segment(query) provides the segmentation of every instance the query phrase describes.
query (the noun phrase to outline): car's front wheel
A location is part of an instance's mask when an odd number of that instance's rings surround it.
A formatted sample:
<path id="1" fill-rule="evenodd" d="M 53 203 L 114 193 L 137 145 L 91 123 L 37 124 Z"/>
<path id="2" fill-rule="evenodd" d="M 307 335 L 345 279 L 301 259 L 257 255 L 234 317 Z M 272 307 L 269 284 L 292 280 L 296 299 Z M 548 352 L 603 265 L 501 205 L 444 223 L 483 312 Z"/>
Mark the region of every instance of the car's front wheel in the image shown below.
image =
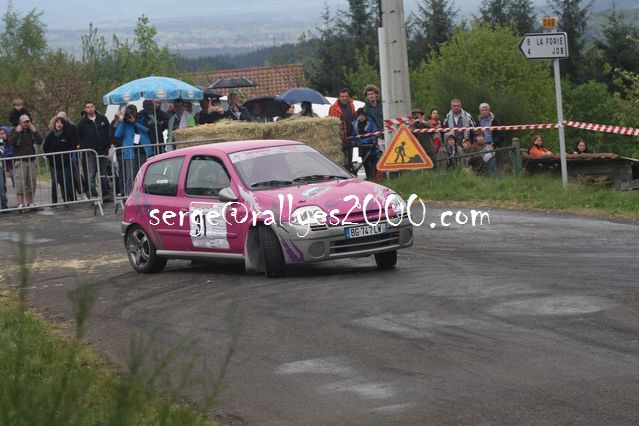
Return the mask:
<path id="1" fill-rule="evenodd" d="M 126 243 L 127 252 L 131 265 L 136 272 L 141 273 L 153 273 L 162 271 L 166 265 L 168 259 L 157 256 L 155 246 L 144 229 L 137 225 L 133 225 L 127 232 Z"/>
<path id="2" fill-rule="evenodd" d="M 269 226 L 259 226 L 259 233 L 261 249 L 264 262 L 265 272 L 266 277 L 271 278 L 281 277 L 285 275 L 285 261 L 282 249 L 279 241 L 274 231 Z"/>
<path id="3" fill-rule="evenodd" d="M 375 259 L 378 269 L 381 270 L 391 269 L 394 268 L 397 262 L 397 249 L 392 251 L 386 252 L 378 254 L 375 254 Z"/>

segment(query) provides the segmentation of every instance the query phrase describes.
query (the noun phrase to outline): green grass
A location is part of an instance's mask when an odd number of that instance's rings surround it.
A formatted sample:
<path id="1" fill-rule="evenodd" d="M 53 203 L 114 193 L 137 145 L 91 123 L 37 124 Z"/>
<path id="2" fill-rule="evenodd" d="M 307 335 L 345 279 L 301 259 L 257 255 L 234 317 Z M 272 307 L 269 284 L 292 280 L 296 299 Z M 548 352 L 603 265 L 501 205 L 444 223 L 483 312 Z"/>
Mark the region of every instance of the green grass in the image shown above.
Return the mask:
<path id="1" fill-rule="evenodd" d="M 86 347 L 78 342 L 54 335 L 49 327 L 31 315 L 20 310 L 4 296 L 0 299 L 0 425 L 96 425 L 160 424 L 205 425 L 212 424 L 202 413 L 179 405 L 158 395 L 152 386 L 147 385 L 137 372 L 128 372 L 116 376 L 108 365 Z"/>
<path id="2" fill-rule="evenodd" d="M 176 349 L 158 358 L 156 353 L 151 353 L 150 347 L 139 340 L 133 341 L 127 369 L 122 370 L 109 364 L 82 342 L 82 338 L 89 312 L 95 299 L 95 287 L 90 285 L 79 285 L 69 294 L 75 320 L 75 334 L 71 337 L 68 332 L 39 319 L 27 309 L 27 293 L 31 280 L 31 268 L 34 250 L 28 251 L 23 235 L 17 251 L 17 289 L 0 289 L 0 425 L 14 426 L 27 425 L 118 425 L 217 425 L 205 415 L 206 407 L 181 405 L 177 403 L 191 376 L 183 369 L 179 389 L 172 388 L 170 397 L 160 395 L 155 386 L 172 387 L 170 378 Z M 219 395 L 217 383 L 213 397 Z M 211 397 L 207 402 L 212 405 L 215 400 Z M 157 356 L 151 361 L 150 356 Z"/>
<path id="3" fill-rule="evenodd" d="M 462 170 L 456 170 L 443 173 L 433 171 L 406 173 L 397 178 L 383 179 L 380 183 L 389 187 L 406 196 L 415 193 L 427 201 L 456 202 L 471 202 L 498 207 L 513 208 L 526 208 L 570 211 L 585 214 L 600 215 L 639 219 L 639 192 L 621 191 L 602 189 L 571 183 L 568 190 L 564 192 L 560 177 L 540 174 L 522 177 L 502 177 L 498 179 L 472 175 Z"/>

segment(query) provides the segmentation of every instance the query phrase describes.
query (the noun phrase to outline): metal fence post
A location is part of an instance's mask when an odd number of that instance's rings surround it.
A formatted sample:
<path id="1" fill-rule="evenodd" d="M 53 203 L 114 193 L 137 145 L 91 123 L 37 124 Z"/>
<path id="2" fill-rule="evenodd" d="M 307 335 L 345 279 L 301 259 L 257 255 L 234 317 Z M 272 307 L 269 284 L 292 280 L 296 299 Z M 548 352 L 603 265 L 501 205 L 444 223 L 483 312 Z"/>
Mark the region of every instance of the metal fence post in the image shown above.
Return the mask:
<path id="1" fill-rule="evenodd" d="M 520 149 L 520 142 L 519 138 L 513 138 L 512 141 L 513 147 L 515 148 L 513 154 L 513 169 L 515 177 L 520 177 L 522 174 L 521 152 Z"/>

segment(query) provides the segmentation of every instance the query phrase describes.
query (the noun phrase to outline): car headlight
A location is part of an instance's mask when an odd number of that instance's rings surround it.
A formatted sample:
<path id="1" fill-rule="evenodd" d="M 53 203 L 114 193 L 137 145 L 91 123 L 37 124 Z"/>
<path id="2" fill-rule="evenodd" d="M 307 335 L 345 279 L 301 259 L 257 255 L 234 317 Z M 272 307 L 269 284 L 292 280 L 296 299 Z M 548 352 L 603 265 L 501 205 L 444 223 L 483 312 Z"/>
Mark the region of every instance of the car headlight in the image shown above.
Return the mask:
<path id="1" fill-rule="evenodd" d="M 385 205 L 391 208 L 394 213 L 398 216 L 402 215 L 406 212 L 407 206 L 405 201 L 397 194 L 393 193 L 388 196 L 386 200 Z"/>
<path id="2" fill-rule="evenodd" d="M 290 218 L 289 222 L 294 225 L 321 225 L 326 224 L 327 218 L 327 214 L 318 206 L 305 206 L 297 209 L 293 212 Z"/>

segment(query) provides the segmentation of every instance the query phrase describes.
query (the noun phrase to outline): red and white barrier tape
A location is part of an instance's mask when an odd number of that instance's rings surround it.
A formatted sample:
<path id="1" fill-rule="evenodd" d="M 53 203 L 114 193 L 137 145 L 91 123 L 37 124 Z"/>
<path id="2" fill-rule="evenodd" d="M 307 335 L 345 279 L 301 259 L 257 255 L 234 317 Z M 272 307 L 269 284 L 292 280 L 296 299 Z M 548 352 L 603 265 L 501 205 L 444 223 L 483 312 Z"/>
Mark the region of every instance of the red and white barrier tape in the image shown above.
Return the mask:
<path id="1" fill-rule="evenodd" d="M 582 129 L 599 132 L 610 133 L 615 134 L 635 136 L 639 136 L 639 129 L 635 128 L 606 125 L 597 124 L 581 122 L 570 121 L 566 121 L 565 125 L 570 127 Z"/>
<path id="2" fill-rule="evenodd" d="M 436 133 L 441 132 L 445 133 L 449 132 L 472 131 L 480 131 L 497 130 L 495 131 L 504 130 L 521 130 L 544 129 L 550 129 L 557 128 L 559 124 L 553 123 L 551 124 L 539 124 L 517 125 L 503 125 L 497 126 L 475 127 L 438 128 L 414 129 L 412 133 Z"/>
<path id="3" fill-rule="evenodd" d="M 412 129 L 412 133 L 445 133 L 451 131 L 465 131 L 469 130 L 476 131 L 499 130 L 520 130 L 543 129 L 549 129 L 558 128 L 557 124 L 554 123 L 550 124 L 540 124 L 518 125 L 486 126 L 488 127 L 468 127 L 446 128 L 436 128 L 416 129 Z M 348 139 L 355 139 L 384 134 L 384 131 L 380 131 L 356 136 L 352 136 Z M 394 129 L 387 129 L 390 131 L 394 131 Z"/>
<path id="4" fill-rule="evenodd" d="M 389 119 L 385 119 L 384 121 L 386 125 L 391 127 L 400 125 L 405 124 L 407 125 L 411 123 L 414 119 L 413 117 L 398 117 L 400 118 Z"/>
<path id="5" fill-rule="evenodd" d="M 486 131 L 490 130 L 503 131 L 512 130 L 516 131 L 521 130 L 552 129 L 558 128 L 560 125 L 556 123 L 548 124 L 507 125 L 480 127 L 435 128 L 417 129 L 412 129 L 412 133 L 441 133 L 467 131 Z M 639 136 L 639 128 L 634 128 L 590 123 L 571 121 L 565 121 L 563 125 L 575 128 L 598 132 L 632 136 Z M 384 120 L 387 125 L 387 130 L 392 131 L 396 130 L 393 126 L 405 124 L 402 117 L 391 120 Z M 357 139 L 372 136 L 383 135 L 386 131 L 380 131 L 356 136 L 352 136 L 348 139 Z M 397 124 L 390 125 L 391 122 Z"/>
<path id="6" fill-rule="evenodd" d="M 378 131 L 376 132 L 359 135 L 354 136 L 350 136 L 349 139 L 358 139 L 367 137 L 371 136 L 382 135 L 386 132 L 384 131 Z M 394 131 L 394 129 L 388 129 L 388 131 Z"/>

